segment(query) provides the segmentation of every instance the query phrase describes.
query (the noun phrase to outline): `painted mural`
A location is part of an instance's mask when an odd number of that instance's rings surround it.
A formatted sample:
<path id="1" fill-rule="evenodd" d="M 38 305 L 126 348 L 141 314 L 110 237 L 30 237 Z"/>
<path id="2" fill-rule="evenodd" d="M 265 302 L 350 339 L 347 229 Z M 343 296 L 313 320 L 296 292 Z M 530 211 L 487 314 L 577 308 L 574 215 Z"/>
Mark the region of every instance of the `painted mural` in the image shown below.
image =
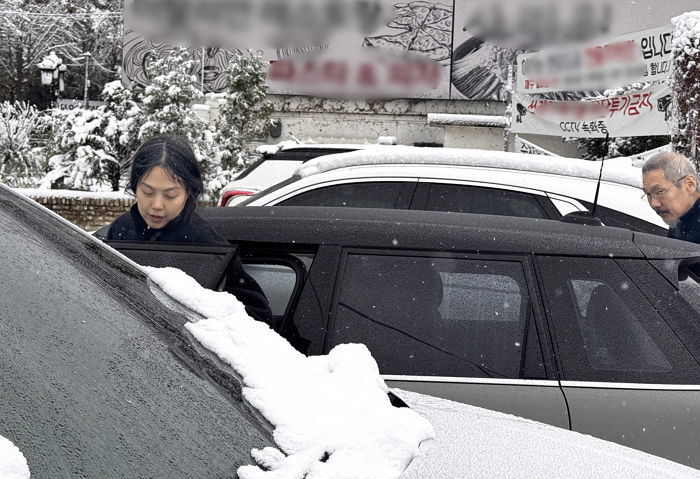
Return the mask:
<path id="1" fill-rule="evenodd" d="M 393 0 L 301 0 L 238 0 L 230 2 L 239 10 L 223 12 L 235 16 L 236 25 L 253 25 L 248 35 L 239 33 L 229 39 L 219 36 L 209 44 L 234 45 L 240 48 L 261 48 L 269 62 L 268 85 L 271 93 L 308 94 L 327 97 L 464 99 L 506 101 L 511 96 L 508 92 L 509 73 L 519 53 L 537 51 L 549 45 L 588 40 L 596 37 L 638 30 L 667 23 L 672 15 L 687 10 L 694 0 L 679 0 L 656 18 L 647 11 L 654 8 L 654 0 L 573 0 L 566 2 L 539 0 L 452 0 L 399 2 Z M 125 32 L 123 46 L 123 83 L 147 84 L 146 67 L 153 59 L 167 54 L 172 47 L 167 41 L 157 41 L 143 31 L 144 19 L 125 14 Z M 204 92 L 220 92 L 225 84 L 225 70 L 229 59 L 236 50 L 231 48 L 198 47 L 190 49 L 196 65 L 191 73 L 201 78 Z M 125 12 L 129 5 L 153 5 L 156 13 L 165 0 L 124 0 Z M 213 0 L 196 0 L 199 11 L 210 2 L 221 5 Z M 259 13 L 261 19 L 272 23 L 258 25 L 252 18 Z M 294 45 L 282 45 L 288 38 L 299 38 Z M 200 42 L 207 32 L 200 28 L 196 33 Z M 220 15 L 219 24 L 226 24 L 226 15 Z M 169 28 L 160 28 L 160 40 Z M 239 13 L 244 11 L 247 16 L 244 23 Z M 566 99 L 559 93 L 552 98 Z"/>

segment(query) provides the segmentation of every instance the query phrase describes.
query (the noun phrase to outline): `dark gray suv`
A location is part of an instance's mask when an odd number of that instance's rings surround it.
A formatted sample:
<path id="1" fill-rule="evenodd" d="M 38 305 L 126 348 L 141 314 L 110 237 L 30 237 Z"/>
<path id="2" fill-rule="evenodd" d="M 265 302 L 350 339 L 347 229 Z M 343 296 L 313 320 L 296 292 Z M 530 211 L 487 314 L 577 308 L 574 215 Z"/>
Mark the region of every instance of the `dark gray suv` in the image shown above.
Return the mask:
<path id="1" fill-rule="evenodd" d="M 323 354 L 339 343 L 356 342 L 367 344 L 389 385 L 510 413 L 596 436 L 700 468 L 700 285 L 693 269 L 700 256 L 698 245 L 622 229 L 525 218 L 403 210 L 297 207 L 208 208 L 201 213 L 223 236 L 239 247 L 244 264 L 268 295 L 275 317 L 272 326 L 304 354 Z M 218 287 L 225 287 L 225 269 L 219 264 L 213 272 Z"/>

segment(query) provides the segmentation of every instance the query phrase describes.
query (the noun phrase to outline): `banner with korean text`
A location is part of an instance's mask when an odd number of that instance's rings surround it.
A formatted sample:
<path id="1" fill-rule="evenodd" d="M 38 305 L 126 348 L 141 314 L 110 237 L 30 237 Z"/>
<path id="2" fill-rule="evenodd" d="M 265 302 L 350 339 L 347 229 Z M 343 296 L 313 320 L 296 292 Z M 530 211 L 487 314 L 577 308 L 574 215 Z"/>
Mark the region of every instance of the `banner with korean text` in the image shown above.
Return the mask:
<path id="1" fill-rule="evenodd" d="M 661 27 L 627 34 L 594 44 L 580 44 L 518 55 L 515 90 L 520 93 L 542 93 L 562 91 L 593 91 L 640 82 L 652 82 L 665 81 L 669 76 L 672 64 L 671 45 L 673 28 L 671 24 Z"/>
<path id="2" fill-rule="evenodd" d="M 671 133 L 669 128 L 671 93 L 667 84 L 662 83 L 646 89 L 610 97 L 593 100 L 571 101 L 558 101 L 534 98 L 526 95 L 513 94 L 512 103 L 512 117 L 511 132 L 522 133 L 582 138 L 624 137 L 638 136 L 667 135 Z"/>

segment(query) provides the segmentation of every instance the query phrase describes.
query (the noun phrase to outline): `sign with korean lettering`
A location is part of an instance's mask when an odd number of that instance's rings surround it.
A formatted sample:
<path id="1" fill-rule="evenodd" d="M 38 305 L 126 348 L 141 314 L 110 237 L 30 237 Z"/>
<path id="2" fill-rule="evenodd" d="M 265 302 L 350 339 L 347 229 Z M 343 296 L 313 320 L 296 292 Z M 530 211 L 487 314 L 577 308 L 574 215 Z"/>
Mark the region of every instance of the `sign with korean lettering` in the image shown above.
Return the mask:
<path id="1" fill-rule="evenodd" d="M 543 50 L 539 52 L 517 55 L 516 91 L 520 93 L 540 93 L 560 91 L 587 91 L 608 89 L 637 82 L 652 82 L 666 80 L 670 74 L 672 62 L 671 50 L 672 26 L 668 25 L 659 28 L 627 34 L 599 43 Z"/>
<path id="2" fill-rule="evenodd" d="M 567 137 L 588 138 L 619 137 L 664 135 L 669 134 L 671 92 L 666 84 L 659 84 L 647 89 L 601 99 L 582 101 L 558 101 L 534 98 L 526 95 L 513 94 L 512 105 L 513 114 L 511 128 L 512 133 L 524 133 Z"/>
<path id="3" fill-rule="evenodd" d="M 549 156 L 560 156 L 524 139 L 517 135 L 515 135 L 514 142 L 514 147 L 513 151 L 522 153 L 538 155 Z"/>

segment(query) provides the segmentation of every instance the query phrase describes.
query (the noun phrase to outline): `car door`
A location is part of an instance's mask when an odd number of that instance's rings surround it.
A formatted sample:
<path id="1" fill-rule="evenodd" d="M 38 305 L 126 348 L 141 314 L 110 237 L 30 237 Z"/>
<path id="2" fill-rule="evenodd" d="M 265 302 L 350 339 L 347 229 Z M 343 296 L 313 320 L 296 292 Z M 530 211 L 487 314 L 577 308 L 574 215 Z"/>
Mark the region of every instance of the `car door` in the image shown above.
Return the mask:
<path id="1" fill-rule="evenodd" d="M 539 321 L 539 308 L 533 299 L 526 258 L 505 256 L 463 255 L 458 256 L 409 251 L 400 252 L 369 249 L 344 249 L 340 256 L 340 270 L 335 290 L 323 293 L 332 299 L 324 317 L 330 318 L 321 351 L 327 351 L 339 343 L 361 342 L 368 347 L 388 385 L 514 414 L 562 427 L 569 426 L 566 404 L 555 375 L 545 331 Z"/>
<path id="2" fill-rule="evenodd" d="M 641 282 L 670 286 L 665 277 L 643 260 L 603 258 L 543 257 L 537 259 L 560 371 L 562 388 L 569 406 L 572 429 L 700 468 L 700 368 L 691 346 L 698 347 L 697 332 L 694 342 L 683 341 L 680 333 L 660 313 L 666 300 L 655 299 L 636 285 Z M 686 307 L 683 316 L 679 315 L 673 320 L 682 324 L 688 321 L 698 322 L 698 314 Z"/>
<path id="3" fill-rule="evenodd" d="M 180 269 L 197 280 L 204 287 L 216 290 L 220 289 L 226 281 L 226 273 L 236 253 L 237 246 L 202 245 L 183 243 L 142 242 L 123 241 L 106 241 L 106 243 L 138 264 L 146 266 L 159 267 L 172 267 Z"/>

